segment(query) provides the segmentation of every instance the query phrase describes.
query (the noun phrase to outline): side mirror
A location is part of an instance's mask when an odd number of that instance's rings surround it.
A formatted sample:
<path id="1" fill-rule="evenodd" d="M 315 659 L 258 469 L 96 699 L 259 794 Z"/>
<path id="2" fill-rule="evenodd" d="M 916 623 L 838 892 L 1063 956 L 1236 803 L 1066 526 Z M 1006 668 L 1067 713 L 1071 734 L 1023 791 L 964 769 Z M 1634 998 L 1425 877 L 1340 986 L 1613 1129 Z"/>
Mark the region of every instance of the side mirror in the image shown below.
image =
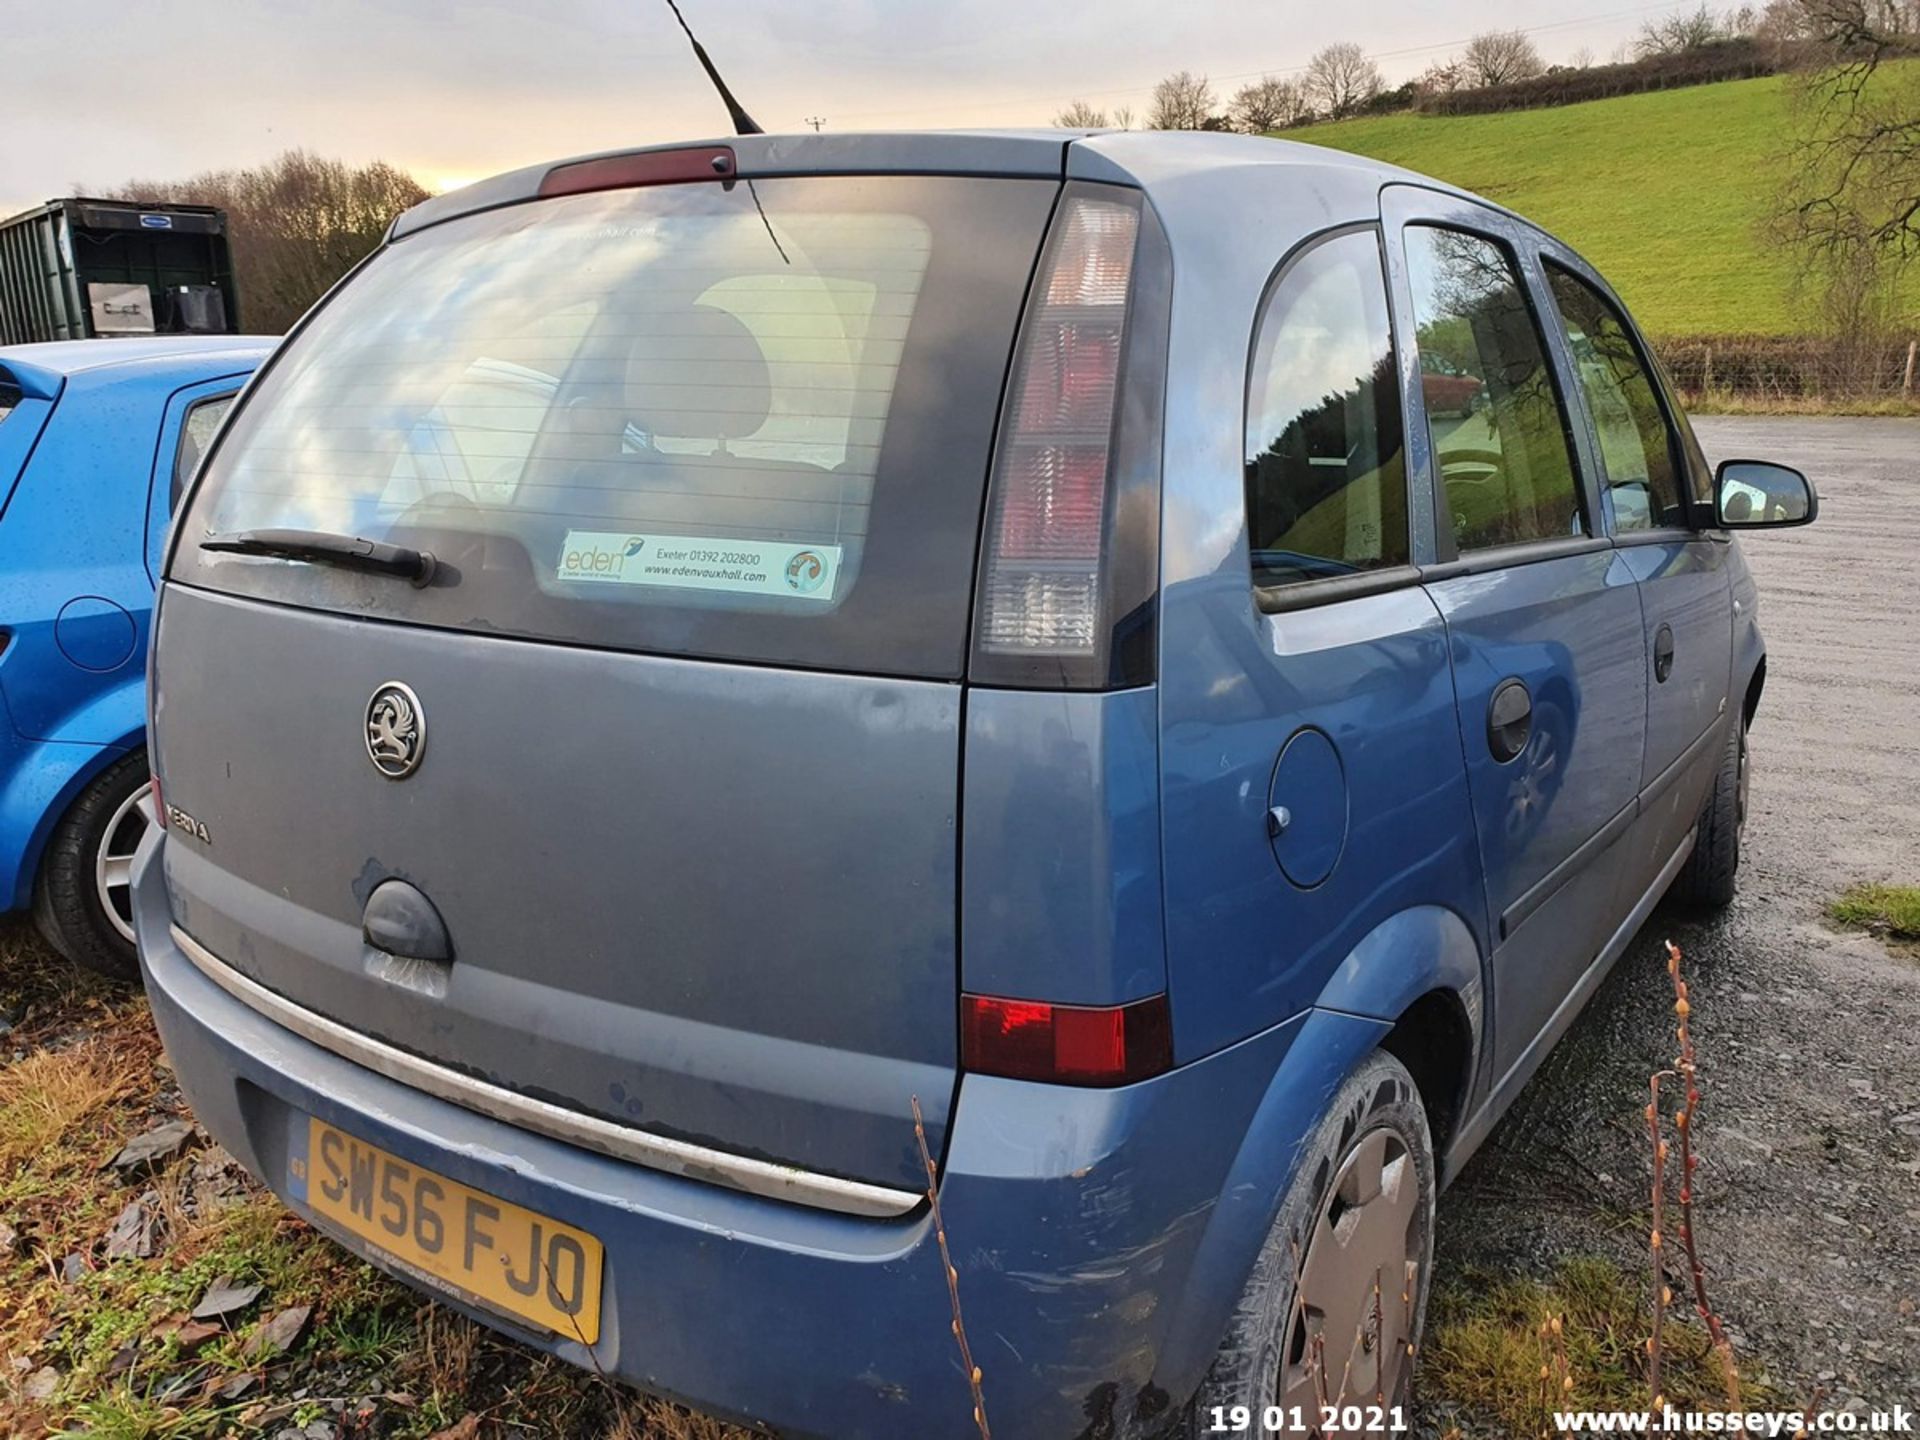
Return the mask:
<path id="1" fill-rule="evenodd" d="M 1793 527 L 1811 523 L 1818 514 L 1818 496 L 1807 477 L 1793 468 L 1765 461 L 1733 460 L 1722 462 L 1716 470 L 1715 497 L 1716 524 L 1729 529 Z"/>

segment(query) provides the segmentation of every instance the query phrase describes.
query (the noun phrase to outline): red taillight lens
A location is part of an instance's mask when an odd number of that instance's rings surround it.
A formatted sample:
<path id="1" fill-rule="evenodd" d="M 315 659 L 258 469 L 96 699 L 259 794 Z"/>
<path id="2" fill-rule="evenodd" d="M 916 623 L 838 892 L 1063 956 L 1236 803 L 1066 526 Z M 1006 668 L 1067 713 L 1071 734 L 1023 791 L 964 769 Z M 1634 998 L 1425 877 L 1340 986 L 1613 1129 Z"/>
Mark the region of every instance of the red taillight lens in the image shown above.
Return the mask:
<path id="1" fill-rule="evenodd" d="M 1133 200 L 1069 193 L 1037 281 L 1035 302 L 1022 333 L 1010 405 L 996 459 L 986 565 L 981 597 L 979 645 L 987 653 L 1095 661 L 1101 645 L 1102 557 L 1113 428 L 1129 293 L 1141 215 Z"/>
<path id="2" fill-rule="evenodd" d="M 155 773 L 150 780 L 150 799 L 155 823 L 164 829 L 167 824 L 159 776 Z"/>
<path id="3" fill-rule="evenodd" d="M 1015 562 L 1041 562 L 1059 560 L 1097 562 L 1100 552 L 1106 481 L 1107 456 L 1100 447 L 1061 445 L 1025 447 L 1008 468 L 1014 492 L 999 516 L 997 557 L 1011 570 Z"/>
<path id="4" fill-rule="evenodd" d="M 1068 1006 L 974 995 L 963 996 L 962 1063 L 968 1071 L 1018 1079 L 1085 1085 L 1120 1085 L 1169 1070 L 1172 1062 L 1170 1019 L 1164 993 L 1125 1005 L 1109 1007 Z"/>

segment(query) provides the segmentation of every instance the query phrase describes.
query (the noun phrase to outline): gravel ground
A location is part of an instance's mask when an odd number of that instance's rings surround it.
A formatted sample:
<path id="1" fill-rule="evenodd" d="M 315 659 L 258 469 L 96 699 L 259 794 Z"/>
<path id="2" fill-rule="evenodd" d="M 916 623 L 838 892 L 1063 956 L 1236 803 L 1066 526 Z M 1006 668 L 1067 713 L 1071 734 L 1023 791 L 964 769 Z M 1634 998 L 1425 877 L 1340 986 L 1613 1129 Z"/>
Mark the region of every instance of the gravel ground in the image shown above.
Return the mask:
<path id="1" fill-rule="evenodd" d="M 1647 1155 L 1642 1111 L 1648 1074 L 1673 1058 L 1671 994 L 1661 942 L 1670 937 L 1685 950 L 1703 1085 L 1698 1229 L 1713 1292 L 1748 1366 L 1757 1360 L 1783 1395 L 1884 1409 L 1920 1397 L 1920 959 L 1824 924 L 1822 903 L 1856 880 L 1920 884 L 1920 670 L 1914 564 L 1920 553 L 1920 422 L 1897 419 L 1706 418 L 1697 425 L 1709 457 L 1778 459 L 1812 475 L 1823 499 L 1817 525 L 1742 541 L 1762 591 L 1761 624 L 1769 646 L 1769 679 L 1752 735 L 1753 776 L 1739 897 L 1730 912 L 1708 924 L 1660 910 L 1441 1206 L 1441 1270 L 1549 1268 L 1553 1257 L 1585 1249 L 1644 1266 Z"/>

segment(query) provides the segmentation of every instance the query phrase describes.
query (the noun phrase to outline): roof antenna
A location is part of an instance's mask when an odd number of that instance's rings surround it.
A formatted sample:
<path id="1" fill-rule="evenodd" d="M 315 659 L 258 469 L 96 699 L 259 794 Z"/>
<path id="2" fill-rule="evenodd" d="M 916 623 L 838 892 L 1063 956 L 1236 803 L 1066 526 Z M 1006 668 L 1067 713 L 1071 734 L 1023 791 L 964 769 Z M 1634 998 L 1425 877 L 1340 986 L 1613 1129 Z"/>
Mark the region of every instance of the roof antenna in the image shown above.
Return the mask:
<path id="1" fill-rule="evenodd" d="M 733 122 L 735 133 L 742 135 L 764 133 L 762 127 L 742 108 L 717 70 L 714 64 L 684 18 L 675 0 L 666 1 L 690 42 L 697 58 L 718 92 Z"/>

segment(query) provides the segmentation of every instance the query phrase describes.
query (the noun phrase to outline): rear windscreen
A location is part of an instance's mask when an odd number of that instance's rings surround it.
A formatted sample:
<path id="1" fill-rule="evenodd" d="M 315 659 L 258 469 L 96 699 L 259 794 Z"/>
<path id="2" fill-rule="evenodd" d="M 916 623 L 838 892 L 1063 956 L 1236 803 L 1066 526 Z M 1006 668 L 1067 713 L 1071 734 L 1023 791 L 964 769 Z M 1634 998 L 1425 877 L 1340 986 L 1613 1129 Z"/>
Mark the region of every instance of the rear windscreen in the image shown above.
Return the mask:
<path id="1" fill-rule="evenodd" d="M 170 579 L 257 598 L 395 620 L 586 644 L 874 672 L 955 676 L 961 673 L 983 490 L 1002 385 L 1026 287 L 1058 183 L 897 175 L 681 185 L 598 193 L 507 207 L 431 227 L 391 246 L 328 302 L 253 385 L 209 462 L 179 528 Z M 207 537 L 264 529 L 316 530 L 426 549 L 439 562 L 431 586 L 300 562 L 202 551 Z"/>

